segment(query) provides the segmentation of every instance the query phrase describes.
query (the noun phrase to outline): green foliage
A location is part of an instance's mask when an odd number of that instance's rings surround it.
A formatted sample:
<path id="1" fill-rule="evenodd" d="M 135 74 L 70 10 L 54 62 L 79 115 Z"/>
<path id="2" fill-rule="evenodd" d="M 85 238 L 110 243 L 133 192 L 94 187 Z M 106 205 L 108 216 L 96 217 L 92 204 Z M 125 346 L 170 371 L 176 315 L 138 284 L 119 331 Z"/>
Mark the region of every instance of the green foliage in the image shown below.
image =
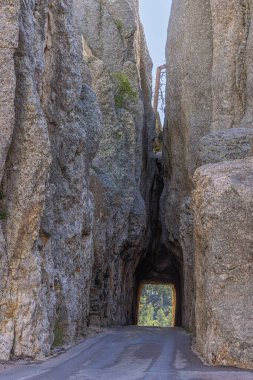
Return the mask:
<path id="1" fill-rule="evenodd" d="M 132 86 L 128 77 L 124 72 L 116 72 L 118 73 L 113 73 L 113 77 L 115 81 L 116 88 L 115 93 L 115 103 L 117 108 L 123 108 L 126 102 L 129 101 L 133 101 L 137 98 L 137 93 L 133 90 Z"/>
<path id="2" fill-rule="evenodd" d="M 158 285 L 148 284 L 143 287 L 139 308 L 139 318 L 138 325 L 143 326 L 148 326 L 169 327 L 173 325 L 172 308 L 172 288 L 167 285 Z"/>
<path id="3" fill-rule="evenodd" d="M 54 338 L 53 347 L 55 347 L 62 346 L 64 342 L 64 330 L 62 324 L 59 320 L 56 320 L 54 327 Z"/>
<path id="4" fill-rule="evenodd" d="M 4 220 L 7 219 L 7 213 L 3 208 L 3 203 L 2 201 L 4 200 L 5 196 L 3 191 L 1 187 L 0 188 L 0 220 Z"/>
<path id="5" fill-rule="evenodd" d="M 168 320 L 163 309 L 159 309 L 157 313 L 157 320 L 158 326 L 163 327 L 169 326 L 168 325 Z"/>
<path id="6" fill-rule="evenodd" d="M 113 137 L 118 140 L 121 140 L 123 136 L 123 133 L 122 132 L 117 130 L 113 130 L 112 133 Z"/>
<path id="7" fill-rule="evenodd" d="M 116 27 L 117 25 L 117 28 L 120 34 L 121 35 L 124 25 L 123 23 L 120 19 L 116 19 L 114 20 Z"/>
<path id="8" fill-rule="evenodd" d="M 158 153 L 161 152 L 161 147 L 155 143 L 153 150 L 154 153 Z"/>
<path id="9" fill-rule="evenodd" d="M 0 201 L 2 201 L 3 200 L 5 196 L 4 195 L 3 190 L 0 190 Z"/>
<path id="10" fill-rule="evenodd" d="M 4 220 L 7 219 L 7 212 L 4 210 L 0 210 L 0 220 Z"/>

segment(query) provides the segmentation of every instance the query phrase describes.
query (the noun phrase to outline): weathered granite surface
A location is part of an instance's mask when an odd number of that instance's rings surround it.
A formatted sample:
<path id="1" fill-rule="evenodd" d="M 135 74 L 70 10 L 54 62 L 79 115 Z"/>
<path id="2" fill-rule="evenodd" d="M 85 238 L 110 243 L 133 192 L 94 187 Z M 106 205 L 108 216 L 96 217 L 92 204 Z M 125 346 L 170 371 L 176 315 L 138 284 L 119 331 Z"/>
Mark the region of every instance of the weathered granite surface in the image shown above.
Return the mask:
<path id="1" fill-rule="evenodd" d="M 194 176 L 195 188 L 193 195 L 194 224 L 196 247 L 195 255 L 196 301 L 196 328 L 197 348 L 207 362 L 216 365 L 238 366 L 245 368 L 253 368 L 253 305 L 252 301 L 253 287 L 253 252 L 252 248 L 253 236 L 253 157 L 248 159 L 229 161 L 223 163 L 204 166 L 197 170 Z"/>
<path id="2" fill-rule="evenodd" d="M 0 173 L 2 181 L 0 195 L 0 274 L 0 360 L 7 360 L 11 357 L 42 357 L 49 354 L 52 346 L 73 341 L 78 336 L 84 334 L 88 323 L 93 321 L 98 306 L 99 324 L 125 323 L 131 319 L 133 276 L 146 223 L 146 208 L 144 200 L 145 167 L 149 153 L 149 144 L 153 136 L 153 115 L 150 104 L 151 63 L 146 46 L 143 31 L 139 21 L 137 1 L 115 2 L 54 0 L 50 1 L 15 1 L 0 3 L 0 75 L 1 79 L 0 100 L 1 113 L 0 144 Z M 115 104 L 116 83 L 112 72 L 125 72 L 137 96 L 119 109 Z"/>
<path id="3" fill-rule="evenodd" d="M 184 0 L 173 1 L 168 33 L 168 38 L 166 51 L 167 61 L 167 74 L 168 78 L 166 93 L 166 117 L 164 131 L 164 142 L 163 153 L 165 169 L 165 186 L 161 201 L 162 217 L 164 241 L 166 245 L 182 263 L 182 271 L 183 275 L 182 282 L 184 289 L 183 324 L 190 330 L 194 329 L 194 258 L 192 218 L 189 206 L 192 187 L 192 175 L 198 164 L 198 150 L 200 138 L 209 133 L 212 117 L 212 96 L 211 92 L 212 66 L 212 28 L 210 2 L 206 0 L 197 0 L 193 2 L 188 2 Z"/>
<path id="4" fill-rule="evenodd" d="M 253 129 L 245 128 L 231 128 L 231 129 L 214 132 L 210 134 L 203 137 L 200 142 L 200 154 L 201 164 L 206 164 L 219 162 L 236 159 L 245 158 L 253 155 Z"/>
<path id="5" fill-rule="evenodd" d="M 15 356 L 39 354 L 43 350 L 47 351 L 49 347 L 47 336 L 48 321 L 44 312 L 44 307 L 42 299 L 42 272 L 41 259 L 34 247 L 37 237 L 44 205 L 46 184 L 50 162 L 50 146 L 45 116 L 43 112 L 37 85 L 42 82 L 38 79 L 37 84 L 34 79 L 36 65 L 33 56 L 33 34 L 35 30 L 35 25 L 32 21 L 32 10 L 30 6 L 21 5 L 16 1 L 9 5 L 2 6 L 0 12 L 3 17 L 3 25 L 1 22 L 1 32 L 7 45 L 9 36 L 9 47 L 0 46 L 4 51 L 6 57 L 4 78 L 7 87 L 1 90 L 8 90 L 7 107 L 6 112 L 7 118 L 2 114 L 2 124 L 6 129 L 7 134 L 1 134 L 1 151 L 5 152 L 1 165 L 4 172 L 1 189 L 1 226 L 2 230 L 1 245 L 1 282 L 0 345 L 1 359 L 8 359 L 11 353 Z M 7 19 L 12 13 L 12 19 Z M 3 93 L 0 100 L 4 99 Z"/>
<path id="6" fill-rule="evenodd" d="M 196 332 L 197 349 L 208 363 L 252 368 L 252 215 L 252 133 L 253 129 L 252 50 L 253 32 L 251 3 L 247 0 L 174 0 L 169 28 L 167 51 L 167 98 L 166 119 L 163 137 L 163 156 L 153 153 L 155 122 L 151 104 L 151 63 L 139 17 L 137 0 L 54 0 L 36 1 L 0 0 L 0 178 L 0 360 L 7 360 L 11 357 L 45 357 L 53 346 L 67 343 L 84 334 L 88 324 L 104 325 L 136 323 L 138 288 L 145 281 L 173 283 L 177 292 L 176 323 Z"/>
<path id="7" fill-rule="evenodd" d="M 146 225 L 145 187 L 142 191 L 144 181 L 140 180 L 145 174 L 144 159 L 151 149 L 151 140 L 154 124 L 153 113 L 151 109 L 151 72 L 152 64 L 148 54 L 144 34 L 138 16 L 138 1 L 99 1 L 89 0 L 83 5 L 79 0 L 78 14 L 83 13 L 83 20 L 86 16 L 88 21 L 80 25 L 85 58 L 90 70 L 93 84 L 103 116 L 103 129 L 98 151 L 92 165 L 92 176 L 91 187 L 95 201 L 95 218 L 94 239 L 95 259 L 90 300 L 90 323 L 106 325 L 128 323 L 132 322 L 132 302 L 134 286 L 134 272 L 139 259 L 142 242 Z M 115 95 L 116 86 L 115 79 L 115 72 L 125 75 L 136 94 L 134 100 L 126 99 L 121 107 L 117 106 Z"/>
<path id="8" fill-rule="evenodd" d="M 99 107 L 94 94 L 81 78 L 81 54 L 78 54 L 74 31 L 72 2 L 55 2 L 23 3 L 13 2 L 13 6 L 3 6 L 0 11 L 5 23 L 1 27 L 4 38 L 1 48 L 5 53 L 0 57 L 9 58 L 5 63 L 5 70 L 2 74 L 6 87 L 1 97 L 7 105 L 2 114 L 4 127 L 9 129 L 1 137 L 1 149 L 4 171 L 1 193 L 1 222 L 2 226 L 1 249 L 1 301 L 0 325 L 1 333 L 0 344 L 1 359 L 24 356 L 37 357 L 48 354 L 54 341 L 70 340 L 82 332 L 86 324 L 89 288 L 93 260 L 92 237 L 93 201 L 89 191 L 89 168 L 97 146 L 101 120 Z"/>
<path id="9" fill-rule="evenodd" d="M 246 0 L 221 1 L 213 0 L 198 0 L 190 2 L 185 0 L 174 0 L 169 26 L 167 48 L 167 103 L 163 153 L 164 160 L 165 184 L 161 200 L 163 239 L 170 253 L 181 260 L 182 267 L 183 300 L 182 309 L 184 326 L 191 330 L 196 330 L 198 341 L 209 341 L 209 328 L 202 329 L 201 339 L 199 336 L 200 330 L 198 325 L 201 318 L 205 321 L 205 314 L 196 316 L 197 320 L 195 325 L 195 306 L 205 302 L 205 298 L 211 290 L 208 286 L 204 296 L 199 292 L 195 293 L 195 281 L 199 282 L 195 269 L 195 241 L 199 241 L 194 225 L 191 207 L 191 193 L 194 189 L 193 176 L 196 169 L 202 165 L 245 158 L 252 156 L 252 111 L 252 39 L 253 35 L 251 2 Z M 211 348 L 208 342 L 206 346 L 199 344 L 198 347 L 209 363 L 222 364 L 231 361 L 230 353 L 224 351 L 224 356 L 218 355 L 218 346 Z M 238 366 L 251 366 L 249 352 L 246 347 L 245 356 L 240 362 L 239 354 L 234 355 L 234 364 Z M 232 331 L 235 325 L 229 324 L 226 329 L 230 329 L 232 347 L 242 347 L 243 331 L 239 343 Z M 222 324 L 221 330 L 213 331 L 212 339 L 219 342 L 220 336 L 226 335 Z M 219 315 L 229 320 L 228 309 L 220 303 Z M 207 265 L 201 269 L 206 275 L 206 282 L 213 269 Z M 248 284 L 244 289 L 248 298 L 251 293 L 252 280 L 250 278 Z M 227 231 L 227 241 L 232 240 L 237 231 L 233 233 L 232 229 Z M 242 175 L 238 180 L 242 186 L 248 174 L 242 170 Z M 243 330 L 243 324 L 238 320 L 237 330 Z M 204 308 L 197 307 L 196 312 L 202 312 Z M 228 200 L 227 207 L 234 205 Z M 211 356 L 216 354 L 216 359 L 212 361 Z M 240 288 L 240 279 L 235 279 L 238 283 Z M 248 343 L 245 336 L 245 347 Z M 210 178 L 215 174 L 211 171 Z M 251 161 L 248 161 L 249 171 Z M 243 256 L 243 251 L 237 254 Z M 219 183 L 216 190 L 219 192 Z M 208 307 L 212 308 L 211 301 Z M 209 234 L 206 238 L 208 244 Z M 218 318 L 216 313 L 213 318 Z M 233 169 L 231 162 L 231 174 Z M 208 167 L 204 170 L 208 172 Z"/>

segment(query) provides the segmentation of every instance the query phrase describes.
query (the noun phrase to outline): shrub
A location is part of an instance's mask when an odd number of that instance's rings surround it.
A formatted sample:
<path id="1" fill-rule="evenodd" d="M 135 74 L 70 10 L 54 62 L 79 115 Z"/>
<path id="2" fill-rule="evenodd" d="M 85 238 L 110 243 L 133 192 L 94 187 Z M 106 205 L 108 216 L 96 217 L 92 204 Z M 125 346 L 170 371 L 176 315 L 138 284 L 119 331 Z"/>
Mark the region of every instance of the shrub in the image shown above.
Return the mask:
<path id="1" fill-rule="evenodd" d="M 121 36 L 122 31 L 124 26 L 122 21 L 119 19 L 115 19 L 114 21 L 117 28 Z"/>
<path id="2" fill-rule="evenodd" d="M 4 190 L 0 190 L 0 201 L 2 201 L 5 197 L 3 191 Z"/>
<path id="3" fill-rule="evenodd" d="M 63 345 L 64 343 L 64 330 L 61 321 L 58 319 L 57 319 L 54 326 L 54 338 L 53 347 L 58 347 Z"/>
<path id="4" fill-rule="evenodd" d="M 128 101 L 133 101 L 137 98 L 137 93 L 133 90 L 132 86 L 128 77 L 124 72 L 118 72 L 113 74 L 113 77 L 116 83 L 115 99 L 115 103 L 117 108 L 121 108 L 124 107 L 125 102 Z"/>
<path id="5" fill-rule="evenodd" d="M 0 210 L 0 220 L 3 220 L 7 219 L 7 212 L 3 210 Z"/>

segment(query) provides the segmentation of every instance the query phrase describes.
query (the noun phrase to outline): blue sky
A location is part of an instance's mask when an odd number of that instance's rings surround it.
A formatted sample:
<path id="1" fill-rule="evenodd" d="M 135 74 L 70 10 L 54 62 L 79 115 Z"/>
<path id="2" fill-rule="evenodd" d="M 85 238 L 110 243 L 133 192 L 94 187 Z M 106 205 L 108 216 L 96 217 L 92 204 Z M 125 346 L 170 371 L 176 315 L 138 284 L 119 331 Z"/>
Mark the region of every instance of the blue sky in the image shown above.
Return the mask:
<path id="1" fill-rule="evenodd" d="M 167 31 L 171 5 L 171 0 L 140 0 L 140 13 L 142 22 L 144 26 L 147 41 L 151 57 L 153 61 L 155 71 L 157 66 L 159 66 L 165 63 L 165 48 L 167 36 Z"/>

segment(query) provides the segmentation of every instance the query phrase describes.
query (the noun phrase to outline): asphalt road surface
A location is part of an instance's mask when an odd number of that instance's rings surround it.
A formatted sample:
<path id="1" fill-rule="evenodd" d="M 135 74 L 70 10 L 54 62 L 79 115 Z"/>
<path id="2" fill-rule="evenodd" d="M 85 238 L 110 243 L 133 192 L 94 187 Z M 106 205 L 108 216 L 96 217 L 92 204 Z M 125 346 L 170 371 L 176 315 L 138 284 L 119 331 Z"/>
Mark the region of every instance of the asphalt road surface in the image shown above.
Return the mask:
<path id="1" fill-rule="evenodd" d="M 60 355 L 42 362 L 17 364 L 0 369 L 0 380 L 119 380 L 186 380 L 216 380 L 220 379 L 235 380 L 253 380 L 253 372 L 240 370 L 232 368 L 217 368 L 204 366 L 198 358 L 191 350 L 189 337 L 182 329 L 168 328 L 131 327 L 114 328 L 109 331 L 87 339 Z"/>

